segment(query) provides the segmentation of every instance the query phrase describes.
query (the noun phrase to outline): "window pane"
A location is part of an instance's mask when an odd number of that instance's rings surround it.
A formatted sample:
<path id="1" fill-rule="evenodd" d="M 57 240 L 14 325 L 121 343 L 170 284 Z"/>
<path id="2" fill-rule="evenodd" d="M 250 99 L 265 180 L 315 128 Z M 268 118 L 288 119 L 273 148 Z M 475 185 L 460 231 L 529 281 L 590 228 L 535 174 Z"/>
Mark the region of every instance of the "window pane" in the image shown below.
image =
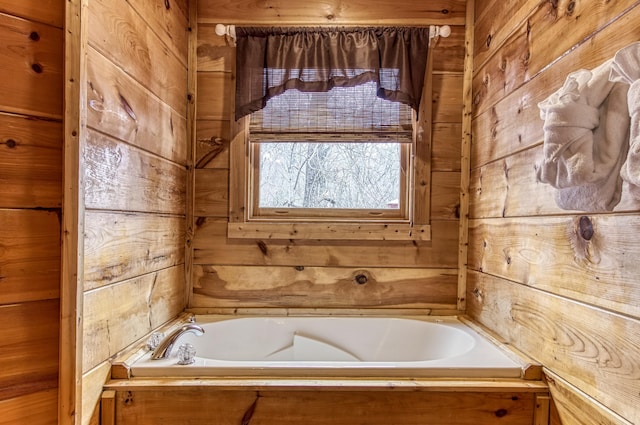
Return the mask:
<path id="1" fill-rule="evenodd" d="M 398 200 L 400 196 L 401 166 L 401 143 L 313 143 L 296 142 L 292 143 L 261 143 L 259 163 L 259 208 L 324 208 L 347 209 L 399 209 Z"/>

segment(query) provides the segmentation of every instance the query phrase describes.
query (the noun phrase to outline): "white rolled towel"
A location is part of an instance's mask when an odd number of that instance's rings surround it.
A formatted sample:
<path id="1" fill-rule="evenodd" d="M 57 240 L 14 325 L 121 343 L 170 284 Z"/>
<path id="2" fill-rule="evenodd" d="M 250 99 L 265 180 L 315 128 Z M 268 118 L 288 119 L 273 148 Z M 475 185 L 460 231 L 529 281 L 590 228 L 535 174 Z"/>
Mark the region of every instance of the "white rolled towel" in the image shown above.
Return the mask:
<path id="1" fill-rule="evenodd" d="M 536 165 L 536 174 L 539 181 L 549 184 L 560 190 L 556 193 L 556 202 L 562 209 L 600 211 L 610 211 L 620 200 L 622 182 L 619 175 L 628 144 L 628 127 L 629 119 L 626 106 L 626 86 L 608 80 L 613 60 L 609 60 L 591 71 L 582 69 L 568 75 L 563 86 L 539 104 L 540 115 L 544 122 L 543 160 Z"/>
<path id="2" fill-rule="evenodd" d="M 636 42 L 618 51 L 614 57 L 609 79 L 614 82 L 629 84 L 629 89 L 627 95 L 627 106 L 630 117 L 630 136 L 629 141 L 630 145 L 626 160 L 623 165 L 621 171 L 621 175 L 622 179 L 629 183 L 630 192 L 635 198 L 640 199 L 640 42 Z"/>

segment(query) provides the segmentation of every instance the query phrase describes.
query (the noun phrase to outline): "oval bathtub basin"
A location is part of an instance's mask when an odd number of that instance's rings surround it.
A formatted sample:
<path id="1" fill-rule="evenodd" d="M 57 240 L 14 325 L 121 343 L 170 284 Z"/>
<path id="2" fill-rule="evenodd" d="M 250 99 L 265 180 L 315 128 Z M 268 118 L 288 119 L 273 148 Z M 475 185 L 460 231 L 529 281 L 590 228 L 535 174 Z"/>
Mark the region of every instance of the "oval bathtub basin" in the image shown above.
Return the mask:
<path id="1" fill-rule="evenodd" d="M 490 378 L 520 377 L 522 368 L 501 350 L 454 317 L 431 318 L 424 320 L 397 318 L 359 317 L 250 317 L 219 320 L 200 315 L 196 321 L 206 330 L 203 336 L 187 334 L 178 339 L 170 359 L 150 360 L 150 353 L 130 366 L 133 377 L 167 377 L 182 376 L 195 377 L 218 376 L 348 376 L 371 377 L 387 376 L 402 377 L 447 377 Z M 196 348 L 196 362 L 190 365 L 178 365 L 177 353 L 179 344 L 190 343 Z"/>

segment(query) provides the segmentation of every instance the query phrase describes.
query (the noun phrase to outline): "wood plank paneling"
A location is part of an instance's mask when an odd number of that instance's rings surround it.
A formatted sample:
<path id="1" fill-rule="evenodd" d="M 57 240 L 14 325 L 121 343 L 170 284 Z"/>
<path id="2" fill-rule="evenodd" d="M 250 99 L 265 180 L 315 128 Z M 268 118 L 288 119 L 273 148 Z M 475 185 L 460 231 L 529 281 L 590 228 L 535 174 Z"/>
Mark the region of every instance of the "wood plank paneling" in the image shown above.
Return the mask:
<path id="1" fill-rule="evenodd" d="M 186 117 L 187 95 L 187 86 L 186 69 L 141 17 L 125 0 L 93 0 L 89 2 L 88 13 L 88 19 L 91 23 L 91 28 L 89 32 L 89 44 L 147 88 L 181 115 Z"/>
<path id="2" fill-rule="evenodd" d="M 30 424 L 53 425 L 57 425 L 58 392 L 54 389 L 47 389 L 49 390 L 40 391 L 25 395 L 3 400 L 0 400 L 0 410 L 2 413 L 0 420 L 0 425 Z"/>
<path id="3" fill-rule="evenodd" d="M 475 109 L 476 117 L 473 121 L 474 142 L 472 146 L 472 168 L 541 142 L 543 138 L 543 129 L 537 104 L 562 86 L 567 74 L 581 68 L 592 69 L 604 61 L 612 57 L 616 50 L 640 39 L 640 28 L 637 24 L 640 20 L 640 9 L 635 7 L 620 17 L 615 25 L 609 25 L 593 35 L 588 41 L 577 46 L 567 55 L 560 57 L 553 64 L 553 68 L 540 73 L 525 85 L 507 94 L 494 105 L 482 113 Z M 477 88 L 474 84 L 474 90 L 485 90 Z"/>
<path id="4" fill-rule="evenodd" d="M 416 308 L 426 308 L 454 304 L 456 295 L 457 273 L 455 269 L 395 269 L 373 268 L 297 267 L 201 266 L 197 266 L 194 275 L 194 307 L 235 307 L 241 303 L 245 307 L 285 307 L 293 305 L 300 307 L 312 306 L 318 308 L 361 308 L 374 307 L 381 308 L 386 306 Z M 362 280 L 364 275 L 366 283 L 358 283 L 357 278 Z"/>
<path id="5" fill-rule="evenodd" d="M 144 275 L 116 284 L 85 292 L 83 318 L 83 371 L 86 372 L 117 353 L 133 342 L 178 314 L 183 308 L 184 289 L 175 283 L 182 281 L 184 274 L 184 267 L 180 265 Z"/>
<path id="6" fill-rule="evenodd" d="M 9 208 L 60 208 L 62 201 L 62 126 L 59 122 L 8 114 L 0 113 L 0 207 Z"/>
<path id="7" fill-rule="evenodd" d="M 186 171 L 184 167 L 168 161 L 93 131 L 89 131 L 84 154 L 84 160 L 86 165 L 85 176 L 85 208 L 182 214 L 184 211 L 186 196 Z"/>
<path id="8" fill-rule="evenodd" d="M 433 133 L 432 142 L 432 161 L 431 168 L 432 172 L 443 171 L 460 171 L 460 164 L 461 148 L 460 144 L 461 132 L 461 124 L 457 123 L 434 123 L 432 129 Z"/>
<path id="9" fill-rule="evenodd" d="M 640 318 L 640 305 L 634 301 L 640 297 L 640 288 L 637 284 L 637 258 L 632 253 L 637 242 L 635 234 L 640 227 L 640 217 L 636 215 L 587 215 L 579 216 L 518 218 L 494 220 L 470 220 L 470 238 L 477 242 L 469 245 L 469 267 L 591 304 Z"/>
<path id="10" fill-rule="evenodd" d="M 579 389 L 614 410 L 633 423 L 640 422 L 640 394 L 639 390 L 640 374 L 640 321 L 599 309 L 548 293 L 515 284 L 505 280 L 472 271 L 469 277 L 467 306 L 470 314 L 486 326 L 497 331 L 509 343 L 528 354 Z"/>
<path id="11" fill-rule="evenodd" d="M 548 370 L 545 370 L 546 381 L 549 386 L 554 403 L 551 419 L 549 423 L 551 425 L 573 424 L 578 423 L 584 425 L 631 425 L 631 423 L 618 415 L 604 408 L 592 399 L 583 394 L 577 395 L 571 385 L 566 381 Z"/>
<path id="12" fill-rule="evenodd" d="M 0 304 L 9 304 L 40 300 L 55 299 L 59 298 L 60 250 L 60 217 L 58 211 L 18 210 L 10 210 L 0 209 L 0 251 L 2 255 L 0 259 Z"/>
<path id="13" fill-rule="evenodd" d="M 0 0 L 0 12 L 3 13 L 16 16 L 21 18 L 46 24 L 61 28 L 64 26 L 64 15 L 65 11 L 63 3 L 59 0 L 23 0 L 19 1 L 11 0 Z"/>
<path id="14" fill-rule="evenodd" d="M 63 33 L 61 29 L 0 13 L 0 73 L 3 77 L 0 81 L 0 111 L 59 119 L 62 118 L 63 44 Z"/>
<path id="15" fill-rule="evenodd" d="M 0 401 L 52 389 L 57 388 L 58 372 L 58 361 L 59 299 L 48 300 L 4 305 L 0 305 L 0 320 L 3 325 L 3 333 L 0 342 L 0 363 L 2 367 L 0 371 Z"/>
<path id="16" fill-rule="evenodd" d="M 155 33 L 169 49 L 180 61 L 186 69 L 187 63 L 188 50 L 184 47 L 188 45 L 188 15 L 186 12 L 188 9 L 188 0 L 178 0 L 159 2 L 161 1 L 150 2 L 146 0 L 128 0 L 129 3 L 146 22 L 148 28 L 152 29 Z"/>
<path id="17" fill-rule="evenodd" d="M 344 242 L 338 245 L 319 241 L 273 241 L 226 239 L 227 220 L 205 219 L 197 220 L 197 231 L 194 240 L 194 264 L 300 266 L 375 267 L 422 267 L 445 268 L 456 267 L 457 263 L 456 255 L 458 242 L 457 235 L 457 221 L 436 221 L 432 223 L 432 241 L 427 243 L 412 242 L 368 241 L 366 245 L 355 242 Z"/>
<path id="18" fill-rule="evenodd" d="M 196 168 L 229 168 L 230 129 L 230 122 L 227 120 L 202 120 L 198 119 L 196 125 L 196 155 L 195 160 Z"/>
<path id="19" fill-rule="evenodd" d="M 187 153 L 186 140 L 186 117 L 175 111 L 125 73 L 121 69 L 92 48 L 88 48 L 87 81 L 89 89 L 87 93 L 87 125 L 90 127 L 180 164 L 186 164 Z"/>
<path id="20" fill-rule="evenodd" d="M 233 70 L 235 61 L 234 48 L 231 44 L 229 37 L 215 35 L 215 24 L 198 24 L 198 31 L 197 54 L 197 71 L 202 72 L 206 71 L 213 72 L 230 72 Z"/>
<path id="21" fill-rule="evenodd" d="M 222 391 L 195 389 L 185 389 L 178 391 L 117 391 L 116 423 L 141 425 L 161 422 L 174 423 L 182 421 L 184 413 L 178 406 L 183 406 L 195 399 L 207 398 L 200 409 L 192 409 L 190 423 L 194 425 L 214 423 L 220 425 L 244 423 L 293 425 L 302 423 L 339 425 L 366 424 L 373 425 L 433 423 L 456 425 L 486 425 L 498 423 L 509 425 L 530 425 L 533 412 L 533 393 L 430 392 L 410 391 L 327 391 L 291 390 L 280 391 L 264 390 L 253 391 L 243 390 Z"/>
<path id="22" fill-rule="evenodd" d="M 214 72 L 198 72 L 197 85 L 198 89 L 197 104 L 197 114 L 199 119 L 216 120 L 228 120 L 231 115 L 231 96 L 234 96 L 234 88 L 232 79 L 230 73 Z"/>
<path id="23" fill-rule="evenodd" d="M 241 270 L 245 265 L 251 270 L 284 270 L 279 266 L 302 266 L 334 275 L 336 280 L 345 280 L 344 274 L 349 267 L 375 267 L 400 276 L 427 268 L 435 270 L 455 268 L 460 178 L 460 155 L 463 65 L 465 53 L 465 21 L 461 18 L 455 23 L 446 19 L 430 22 L 426 16 L 433 3 L 412 14 L 414 25 L 453 24 L 451 37 L 438 39 L 433 52 L 433 128 L 431 164 L 435 172 L 430 175 L 428 211 L 434 221 L 431 242 L 391 242 L 387 243 L 356 241 L 275 240 L 227 239 L 226 227 L 227 217 L 242 213 L 235 203 L 231 214 L 229 203 L 237 197 L 237 188 L 229 183 L 229 169 L 240 165 L 230 163 L 229 151 L 233 149 L 230 131 L 234 89 L 234 48 L 230 39 L 215 35 L 215 23 L 243 24 L 250 20 L 254 23 L 293 23 L 292 17 L 302 13 L 308 24 L 322 24 L 313 14 L 317 12 L 317 4 L 278 3 L 279 18 L 263 16 L 262 5 L 206 1 L 198 3 L 198 83 L 196 137 L 195 213 L 197 217 L 194 241 L 194 262 L 201 267 L 214 270 L 222 266 L 232 266 L 231 270 Z M 283 274 L 283 282 L 273 288 L 262 306 L 277 308 L 295 308 L 303 299 L 305 308 L 347 306 L 331 296 L 326 286 L 311 287 L 294 279 L 294 275 Z M 243 280 L 247 287 L 235 286 L 244 296 L 234 295 L 218 285 L 194 296 L 192 305 L 238 307 L 261 305 L 251 281 Z M 423 306 L 430 302 L 444 302 L 449 308 L 455 304 L 455 293 L 447 293 L 446 300 L 438 298 L 442 292 L 438 289 L 425 289 L 419 294 L 418 284 L 405 286 L 390 282 L 383 290 L 392 292 L 392 285 L 399 292 L 382 303 L 391 308 L 396 301 L 404 308 L 415 293 L 417 305 Z M 380 24 L 377 15 L 388 5 L 376 3 L 375 8 L 361 9 L 364 5 L 352 0 L 335 21 L 343 25 L 342 19 L 369 20 L 369 24 Z M 353 295 L 358 297 L 355 308 L 372 308 L 381 302 L 377 291 L 362 291 Z M 402 17 L 415 5 L 396 4 L 392 15 L 383 17 L 399 25 L 406 24 Z M 222 10 L 226 8 L 251 7 L 251 15 L 242 14 L 237 10 Z M 466 1 L 459 1 L 461 16 L 466 16 Z M 338 274 L 336 267 L 348 267 Z M 233 17 L 225 22 L 225 12 Z M 276 294 L 278 290 L 284 291 L 279 299 Z M 195 274 L 194 283 L 200 278 Z"/>
<path id="24" fill-rule="evenodd" d="M 431 198 L 431 216 L 433 220 L 458 220 L 460 201 L 460 172 L 433 172 L 431 176 L 432 181 Z"/>
<path id="25" fill-rule="evenodd" d="M 462 83 L 463 79 L 462 75 L 433 75 L 433 94 L 432 98 L 433 104 L 433 122 L 440 123 L 458 123 L 462 121 Z"/>
<path id="26" fill-rule="evenodd" d="M 639 200 L 632 198 L 624 185 L 621 203 L 610 213 L 576 215 L 555 206 L 555 189 L 536 181 L 535 165 L 542 157 L 543 126 L 537 104 L 562 86 L 568 74 L 579 69 L 592 69 L 613 56 L 617 50 L 639 39 L 640 4 L 637 0 L 601 1 L 585 3 L 562 0 L 555 2 L 524 1 L 518 4 L 493 0 L 478 0 L 476 25 L 473 134 L 470 194 L 469 258 L 468 313 L 515 346 L 543 364 L 549 377 L 552 396 L 551 423 L 622 424 L 638 422 L 640 359 L 637 346 L 640 336 L 637 277 L 637 242 L 630 236 L 638 225 Z"/>
<path id="27" fill-rule="evenodd" d="M 221 217 L 227 217 L 229 209 L 228 197 L 229 189 L 229 173 L 227 169 L 197 169 L 195 177 L 196 181 L 195 186 L 195 214 L 198 216 Z"/>
<path id="28" fill-rule="evenodd" d="M 184 262 L 183 241 L 185 237 L 185 222 L 183 217 L 164 216 L 151 214 L 117 213 L 88 211 L 85 218 L 84 261 L 84 289 L 88 290 L 180 264 Z"/>
<path id="29" fill-rule="evenodd" d="M 419 4 L 411 0 L 394 1 L 390 0 L 377 0 L 374 8 L 370 2 L 359 0 L 352 0 L 347 3 L 336 0 L 327 0 L 320 2 L 300 2 L 296 0 L 282 0 L 276 3 L 264 2 L 257 0 L 200 0 L 198 4 L 198 22 L 206 23 L 253 24 L 280 25 L 306 24 L 315 25 L 329 24 L 333 25 L 356 24 L 436 24 L 465 25 L 465 0 L 433 0 L 426 4 Z"/>

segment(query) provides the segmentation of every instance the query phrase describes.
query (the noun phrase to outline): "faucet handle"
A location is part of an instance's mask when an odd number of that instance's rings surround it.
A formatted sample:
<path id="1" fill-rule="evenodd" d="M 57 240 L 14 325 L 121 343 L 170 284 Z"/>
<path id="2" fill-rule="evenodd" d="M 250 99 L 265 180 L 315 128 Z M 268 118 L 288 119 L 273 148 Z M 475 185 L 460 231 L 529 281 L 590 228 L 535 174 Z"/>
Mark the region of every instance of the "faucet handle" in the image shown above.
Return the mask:
<path id="1" fill-rule="evenodd" d="M 196 351 L 192 344 L 188 343 L 183 343 L 178 349 L 178 365 L 187 365 L 195 363 L 195 357 Z"/>
<path id="2" fill-rule="evenodd" d="M 151 351 L 155 350 L 160 343 L 164 337 L 164 333 L 162 332 L 153 332 L 149 337 L 146 343 L 146 348 L 150 351 Z"/>

